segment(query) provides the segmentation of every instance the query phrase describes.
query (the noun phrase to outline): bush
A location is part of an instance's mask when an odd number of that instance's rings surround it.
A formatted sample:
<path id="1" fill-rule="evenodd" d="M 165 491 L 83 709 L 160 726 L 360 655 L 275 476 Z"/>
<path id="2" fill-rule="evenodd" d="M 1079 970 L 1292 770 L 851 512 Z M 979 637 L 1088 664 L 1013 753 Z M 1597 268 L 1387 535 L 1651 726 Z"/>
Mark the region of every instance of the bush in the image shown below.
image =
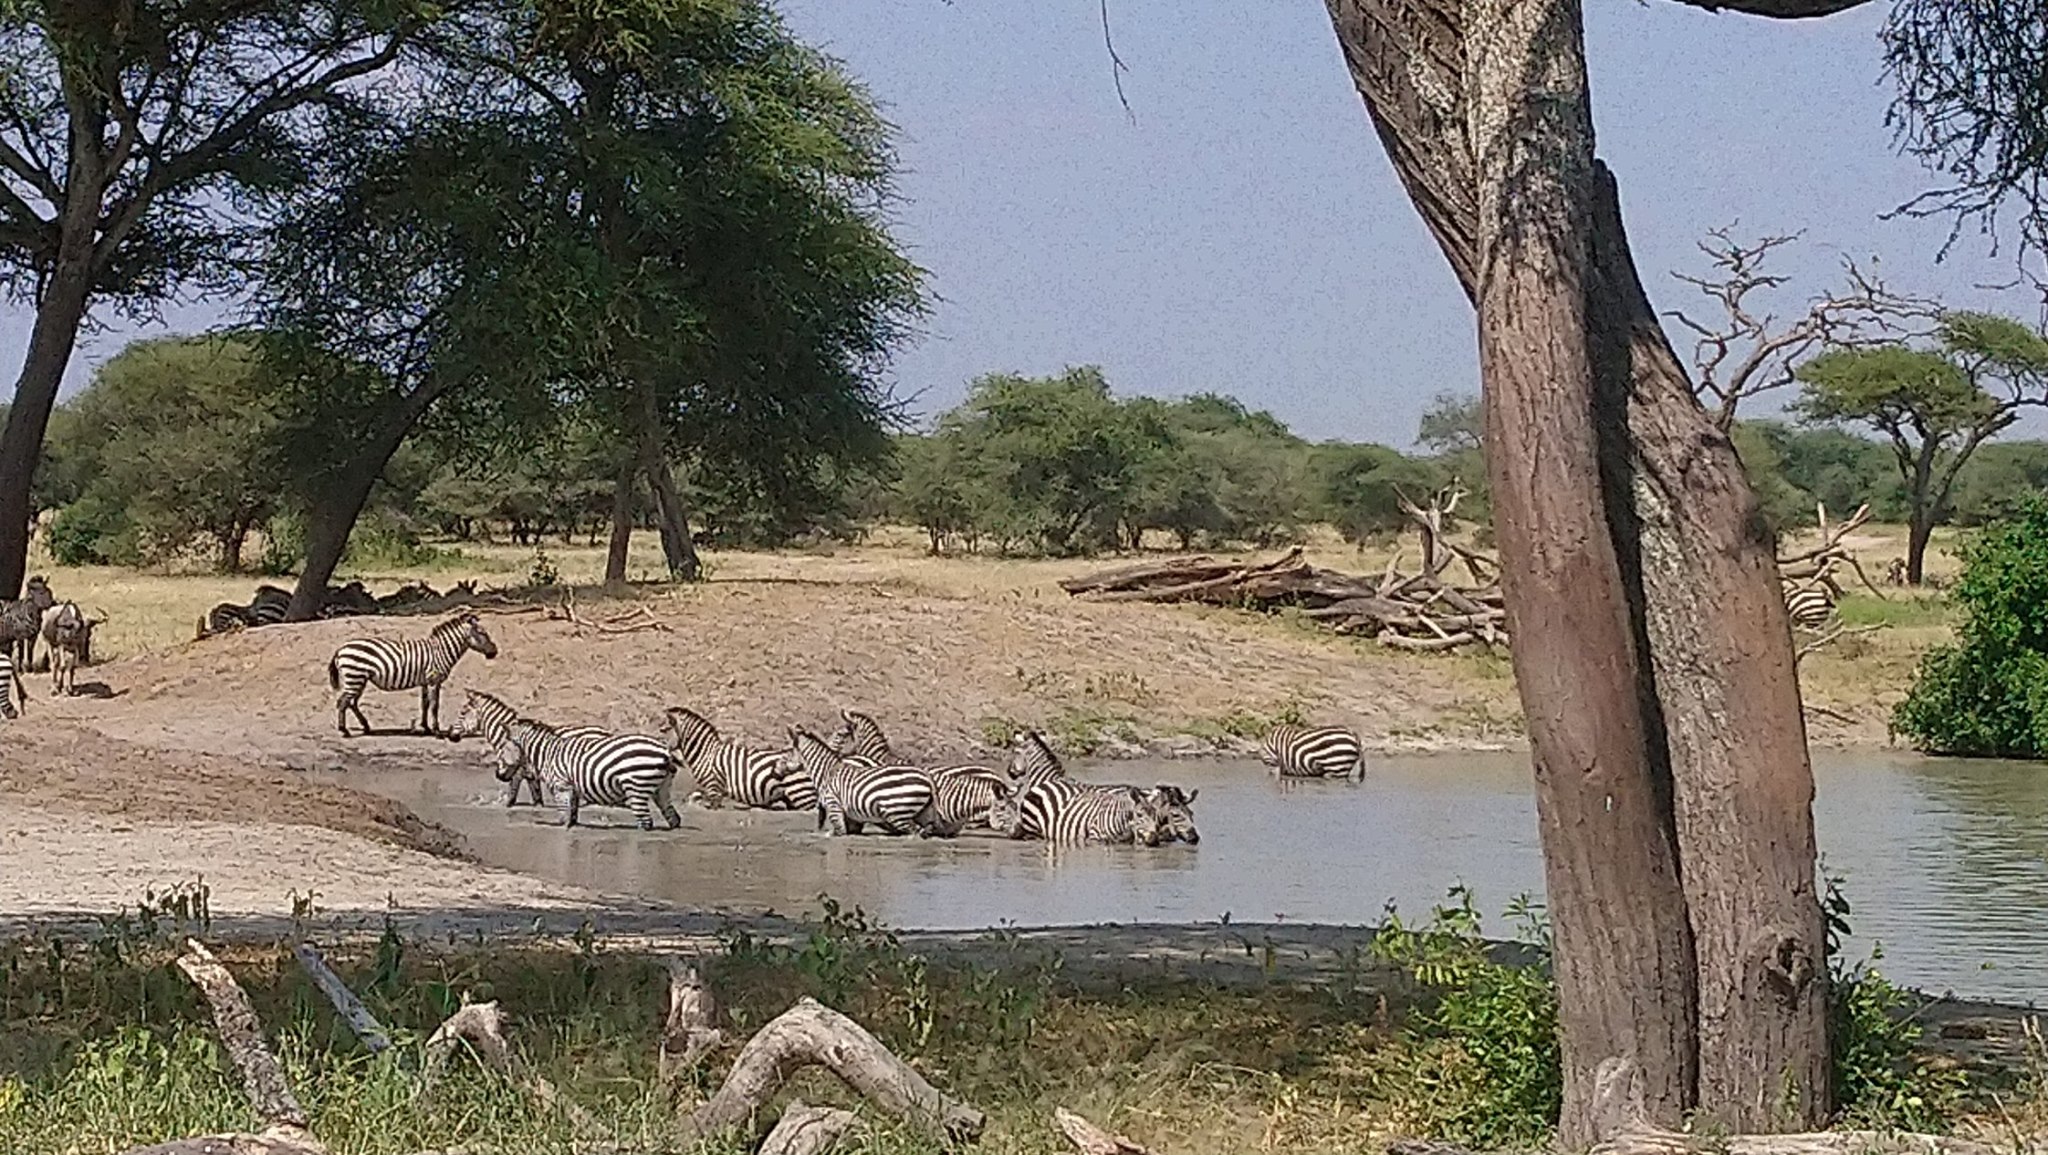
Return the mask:
<path id="1" fill-rule="evenodd" d="M 1409 1076 L 1414 1084 L 1402 1098 L 1428 1137 L 1482 1149 L 1543 1145 L 1558 1123 L 1563 1086 L 1555 984 L 1546 964 L 1550 948 L 1549 927 L 1539 908 L 1522 899 L 1506 912 L 1522 931 L 1517 937 L 1543 954 L 1546 966 L 1519 966 L 1491 958 L 1469 890 L 1461 886 L 1451 889 L 1452 905 L 1435 907 L 1430 920 L 1413 929 L 1403 925 L 1392 908 L 1371 946 L 1374 955 L 1408 970 L 1436 999 L 1434 1006 L 1416 1012 L 1406 1033 L 1417 1054 Z"/>
<path id="2" fill-rule="evenodd" d="M 124 510 L 97 495 L 90 494 L 60 510 L 48 528 L 46 545 L 54 561 L 65 566 L 132 564 L 136 559 L 132 530 Z"/>
<path id="3" fill-rule="evenodd" d="M 1869 962 L 1843 966 L 1839 941 L 1850 932 L 1845 917 L 1851 910 L 1835 878 L 1826 879 L 1824 906 L 1827 919 L 1826 951 L 1830 969 L 1829 1034 L 1837 1121 L 1867 1128 L 1943 1133 L 1959 1109 L 1968 1086 L 1966 1075 L 1944 1059 L 1926 1054 L 1920 1046 L 1924 1030 L 1905 1012 L 1911 995 L 1882 976 Z M 1881 951 L 1873 950 L 1871 964 L 1881 957 Z"/>
<path id="4" fill-rule="evenodd" d="M 2048 500 L 2036 495 L 2023 500 L 2010 518 L 1991 527 L 1963 549 L 1964 572 L 1951 596 L 1963 614 L 1956 643 L 1936 649 L 1924 657 L 1908 696 L 1896 707 L 1891 728 L 1923 751 L 1953 755 L 2040 758 L 2048 753 Z"/>

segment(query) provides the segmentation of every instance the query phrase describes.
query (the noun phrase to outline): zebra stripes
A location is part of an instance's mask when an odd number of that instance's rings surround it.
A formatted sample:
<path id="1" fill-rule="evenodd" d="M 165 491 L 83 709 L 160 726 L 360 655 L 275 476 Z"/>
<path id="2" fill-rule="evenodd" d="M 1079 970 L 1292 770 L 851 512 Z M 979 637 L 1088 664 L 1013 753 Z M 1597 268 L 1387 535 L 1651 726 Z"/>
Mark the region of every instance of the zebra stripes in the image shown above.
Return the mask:
<path id="1" fill-rule="evenodd" d="M 456 740 L 473 736 L 482 736 L 494 746 L 502 744 L 507 728 L 522 718 L 509 704 L 491 694 L 471 689 L 465 692 L 465 703 L 450 737 Z M 521 782 L 531 783 L 534 805 L 548 805 L 543 782 L 538 775 L 519 775 L 510 779 L 505 801 L 507 807 L 517 806 Z M 610 731 L 594 726 L 557 727 L 556 733 L 565 738 L 602 737 L 610 735 Z"/>
<path id="2" fill-rule="evenodd" d="M 672 801 L 672 784 L 677 767 L 667 746 L 657 739 L 635 734 L 566 736 L 546 724 L 518 718 L 505 726 L 497 743 L 497 778 L 511 785 L 516 795 L 516 781 L 522 774 L 567 792 L 566 826 L 577 826 L 582 804 L 629 807 L 642 830 L 653 830 L 653 812 L 658 808 L 670 830 L 681 826 L 681 818 Z"/>
<path id="3" fill-rule="evenodd" d="M 991 810 L 995 805 L 1016 793 L 1013 783 L 1006 777 L 982 767 L 962 766 L 931 771 L 934 790 L 931 806 L 924 818 L 920 833 L 926 837 L 954 837 L 966 829 L 989 826 Z"/>
<path id="4" fill-rule="evenodd" d="M 17 677 L 12 659 L 6 652 L 0 652 L 0 717 L 14 719 L 20 717 L 20 710 L 25 709 L 27 694 L 26 682 Z M 16 704 L 17 692 L 20 699 L 19 710 Z"/>
<path id="5" fill-rule="evenodd" d="M 329 686 L 337 692 L 336 709 L 338 732 L 348 738 L 347 718 L 352 712 L 365 734 L 370 728 L 358 704 L 367 685 L 385 691 L 419 688 L 421 695 L 419 731 L 430 734 L 438 731 L 441 687 L 458 660 L 472 648 L 489 659 L 496 658 L 497 648 L 475 613 L 463 613 L 437 624 L 426 639 L 395 640 L 371 638 L 348 641 L 336 650 L 328 665 Z"/>
<path id="6" fill-rule="evenodd" d="M 688 708 L 672 707 L 665 712 L 674 740 L 673 748 L 681 765 L 689 770 L 706 806 L 716 809 L 729 799 L 743 807 L 759 809 L 794 808 L 786 793 L 781 752 L 751 749 L 722 736 L 712 723 Z M 809 801 L 815 804 L 814 791 Z"/>
<path id="7" fill-rule="evenodd" d="M 857 757 L 877 765 L 889 764 L 897 760 L 879 723 L 869 714 L 841 709 L 842 724 L 834 748 L 844 757 Z"/>
<path id="8" fill-rule="evenodd" d="M 1363 747 L 1356 733 L 1340 727 L 1307 727 L 1292 725 L 1282 725 L 1274 728 L 1262 742 L 1260 760 L 1271 768 L 1276 776 L 1289 778 L 1342 777 L 1358 782 L 1363 775 Z"/>
<path id="9" fill-rule="evenodd" d="M 1825 627 L 1835 612 L 1839 598 L 1839 592 L 1832 583 L 1824 580 L 1813 580 L 1801 585 L 1786 587 L 1785 595 L 1787 609 L 1793 628 L 1817 631 Z"/>
<path id="10" fill-rule="evenodd" d="M 1009 766 L 1009 774 L 1020 794 L 1044 782 L 1064 777 L 1066 772 L 1063 763 L 1040 732 L 1036 730 L 1024 730 L 1012 739 L 1012 755 Z"/>
<path id="11" fill-rule="evenodd" d="M 1200 843 L 1190 807 L 1199 793 L 1164 784 L 1147 789 L 1128 785 L 1094 785 L 1063 777 L 1048 780 L 1024 792 L 994 802 L 987 821 L 994 831 L 1015 839 L 1041 839 L 1056 845 L 1079 845 L 1092 843 L 1159 845 L 1176 841 Z"/>
<path id="12" fill-rule="evenodd" d="M 836 836 L 858 834 L 870 823 L 892 834 L 906 834 L 926 823 L 935 792 L 932 778 L 924 769 L 908 766 L 879 766 L 845 761 L 823 739 L 799 727 L 790 727 L 794 753 L 787 757 L 815 786 L 819 827 Z"/>

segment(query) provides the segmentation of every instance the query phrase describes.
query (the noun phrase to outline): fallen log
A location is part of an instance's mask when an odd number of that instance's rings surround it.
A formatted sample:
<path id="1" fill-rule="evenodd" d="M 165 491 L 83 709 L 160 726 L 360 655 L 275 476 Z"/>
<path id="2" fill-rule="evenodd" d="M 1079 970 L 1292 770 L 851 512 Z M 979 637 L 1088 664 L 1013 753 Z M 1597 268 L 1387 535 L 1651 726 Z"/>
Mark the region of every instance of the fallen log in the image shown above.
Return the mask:
<path id="1" fill-rule="evenodd" d="M 1056 1126 L 1083 1155 L 1152 1155 L 1151 1151 L 1121 1135 L 1106 1131 L 1078 1114 L 1063 1108 L 1056 1108 L 1054 1116 Z"/>

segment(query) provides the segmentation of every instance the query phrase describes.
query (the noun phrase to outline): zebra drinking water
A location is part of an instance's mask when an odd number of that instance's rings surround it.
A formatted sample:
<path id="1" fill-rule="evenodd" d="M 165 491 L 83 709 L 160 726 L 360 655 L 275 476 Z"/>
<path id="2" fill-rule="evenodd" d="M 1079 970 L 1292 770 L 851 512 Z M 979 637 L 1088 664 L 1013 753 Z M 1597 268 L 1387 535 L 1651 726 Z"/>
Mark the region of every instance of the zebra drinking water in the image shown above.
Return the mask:
<path id="1" fill-rule="evenodd" d="M 431 735 L 438 732 L 440 695 L 443 684 L 460 658 L 472 649 L 494 660 L 498 649 L 474 612 L 465 612 L 435 625 L 427 638 L 400 640 L 373 638 L 352 640 L 337 648 L 328 665 L 329 686 L 336 691 L 337 726 L 342 736 L 348 737 L 347 718 L 352 712 L 366 735 L 370 729 L 358 703 L 367 685 L 388 691 L 418 688 L 421 696 L 420 731 Z"/>
<path id="2" fill-rule="evenodd" d="M 545 724 L 528 719 L 517 719 L 506 725 L 496 743 L 498 779 L 514 787 L 521 774 L 567 792 L 566 826 L 577 826 L 581 805 L 590 804 L 632 808 L 641 830 L 653 830 L 653 811 L 658 808 L 670 830 L 680 827 L 681 819 L 672 802 L 672 785 L 677 766 L 667 746 L 655 738 L 634 734 L 567 736 Z"/>
<path id="3" fill-rule="evenodd" d="M 1343 777 L 1357 782 L 1363 776 L 1363 747 L 1356 733 L 1341 727 L 1308 727 L 1280 724 L 1263 739 L 1260 758 L 1278 777 Z"/>
<path id="4" fill-rule="evenodd" d="M 711 722 L 688 708 L 672 707 L 665 712 L 674 740 L 673 749 L 681 765 L 690 772 L 706 806 L 717 809 L 728 798 L 743 807 L 762 809 L 794 808 L 786 793 L 782 752 L 752 749 L 724 737 Z"/>
<path id="5" fill-rule="evenodd" d="M 921 825 L 920 834 L 925 837 L 953 837 L 967 829 L 988 827 L 991 808 L 1017 791 L 1008 777 L 982 767 L 962 766 L 942 768 L 931 772 L 934 789 L 933 801 Z"/>
<path id="6" fill-rule="evenodd" d="M 789 727 L 793 751 L 783 756 L 786 774 L 802 774 L 815 789 L 819 829 L 828 829 L 832 836 L 859 834 L 866 825 L 875 825 L 892 834 L 907 834 L 926 822 L 933 799 L 934 785 L 931 776 L 920 768 L 908 766 L 874 766 L 843 760 L 823 739 L 800 727 Z"/>

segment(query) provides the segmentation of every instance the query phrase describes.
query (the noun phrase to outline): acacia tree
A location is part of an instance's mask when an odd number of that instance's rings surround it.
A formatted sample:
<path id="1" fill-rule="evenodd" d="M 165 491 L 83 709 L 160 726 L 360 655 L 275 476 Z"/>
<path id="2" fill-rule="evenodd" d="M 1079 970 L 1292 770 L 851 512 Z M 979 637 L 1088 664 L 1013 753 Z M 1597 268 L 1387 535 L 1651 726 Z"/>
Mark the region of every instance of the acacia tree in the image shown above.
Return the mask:
<path id="1" fill-rule="evenodd" d="M 358 113 L 379 90 L 362 82 L 399 63 L 434 17 L 455 11 L 449 5 L 320 0 L 256 4 L 111 4 L 81 0 L 23 0 L 0 9 L 0 289 L 35 308 L 34 323 L 0 443 L 0 597 L 17 593 L 26 560 L 30 491 L 55 397 L 82 326 L 96 301 L 144 319 L 178 289 L 232 287 L 242 268 L 234 259 L 249 222 L 294 192 L 324 124 Z"/>
<path id="2" fill-rule="evenodd" d="M 430 96 L 426 127 L 395 126 L 377 146 L 353 149 L 337 193 L 279 230 L 265 310 L 278 366 L 327 412 L 366 404 L 340 433 L 345 462 L 325 467 L 309 517 L 308 556 L 291 613 L 312 613 L 371 484 L 398 443 L 430 411 L 454 440 L 483 443 L 545 431 L 569 405 L 611 429 L 617 458 L 615 524 L 629 530 L 632 486 L 644 477 L 655 495 L 671 571 L 694 577 L 694 554 L 669 459 L 679 444 L 774 489 L 823 456 L 879 456 L 886 446 L 876 373 L 920 306 L 917 269 L 899 254 L 880 223 L 890 166 L 886 131 L 864 95 L 825 58 L 799 44 L 762 4 L 650 0 L 596 11 L 580 5 L 517 4 L 446 39 L 451 91 Z M 624 577 L 623 534 L 616 535 L 611 570 Z"/>
<path id="3" fill-rule="evenodd" d="M 1907 581 L 1917 586 L 1923 580 L 1925 555 L 1935 522 L 1945 508 L 1958 475 L 1980 446 L 2017 421 L 2021 407 L 2048 405 L 2048 338 L 2007 317 L 1957 311 L 1942 318 L 1935 349 L 1917 349 L 1899 345 L 1837 349 L 1806 362 L 1796 371 L 1804 392 L 1795 409 L 1815 424 L 1861 424 L 1880 432 L 1889 443 L 1910 504 Z"/>

